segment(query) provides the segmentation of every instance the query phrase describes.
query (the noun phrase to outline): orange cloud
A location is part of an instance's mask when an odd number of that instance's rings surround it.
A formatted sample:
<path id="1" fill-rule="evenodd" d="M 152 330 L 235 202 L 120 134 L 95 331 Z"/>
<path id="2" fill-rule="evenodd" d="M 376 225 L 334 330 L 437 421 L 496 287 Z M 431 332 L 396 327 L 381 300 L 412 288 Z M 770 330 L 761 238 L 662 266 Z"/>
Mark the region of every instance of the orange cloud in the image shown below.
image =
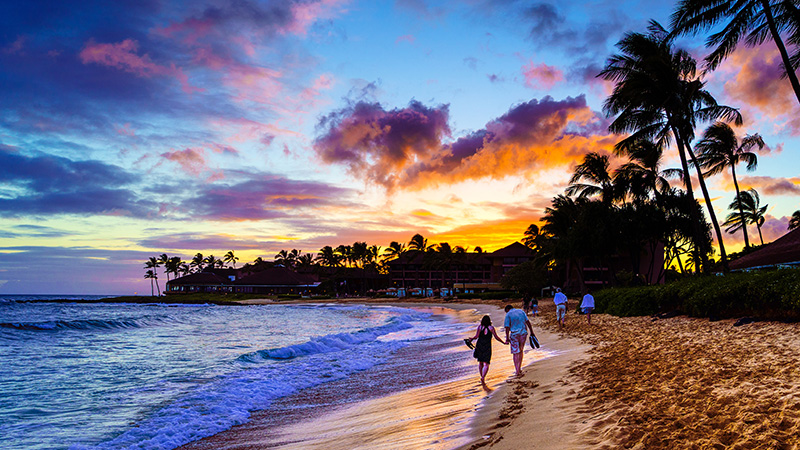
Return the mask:
<path id="1" fill-rule="evenodd" d="M 360 103 L 332 114 L 321 123 L 328 128 L 315 142 L 315 149 L 324 162 L 345 164 L 354 175 L 363 177 L 390 190 L 398 188 L 416 190 L 455 182 L 488 178 L 500 179 L 512 175 L 523 175 L 554 166 L 570 164 L 590 151 L 609 151 L 618 138 L 607 133 L 606 123 L 586 105 L 583 96 L 557 101 L 549 97 L 514 106 L 504 115 L 490 122 L 482 129 L 451 142 L 443 141 L 451 133 L 447 124 L 447 107 L 427 108 L 416 102 L 404 109 L 385 111 L 380 105 Z"/>
<path id="2" fill-rule="evenodd" d="M 752 188 L 756 188 L 759 193 L 769 195 L 800 195 L 800 177 L 784 178 L 778 178 L 766 176 L 750 176 L 741 178 L 740 185 L 741 189 Z"/>
<path id="3" fill-rule="evenodd" d="M 185 148 L 187 149 L 176 151 L 166 152 L 160 155 L 167 160 L 175 162 L 181 166 L 185 172 L 195 175 L 199 175 L 207 169 L 204 151 L 201 149 Z"/>

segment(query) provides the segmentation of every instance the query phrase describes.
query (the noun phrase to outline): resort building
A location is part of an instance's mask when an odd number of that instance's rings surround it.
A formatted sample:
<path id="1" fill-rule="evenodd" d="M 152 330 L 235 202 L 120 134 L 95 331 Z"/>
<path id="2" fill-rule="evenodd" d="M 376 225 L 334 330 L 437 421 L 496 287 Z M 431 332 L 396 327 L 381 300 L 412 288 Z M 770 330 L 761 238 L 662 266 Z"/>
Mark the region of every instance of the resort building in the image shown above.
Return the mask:
<path id="1" fill-rule="evenodd" d="M 795 267 L 800 268 L 800 227 L 788 232 L 787 234 L 749 254 L 743 256 L 731 262 L 729 266 L 731 270 L 751 270 L 766 269 L 782 267 Z"/>

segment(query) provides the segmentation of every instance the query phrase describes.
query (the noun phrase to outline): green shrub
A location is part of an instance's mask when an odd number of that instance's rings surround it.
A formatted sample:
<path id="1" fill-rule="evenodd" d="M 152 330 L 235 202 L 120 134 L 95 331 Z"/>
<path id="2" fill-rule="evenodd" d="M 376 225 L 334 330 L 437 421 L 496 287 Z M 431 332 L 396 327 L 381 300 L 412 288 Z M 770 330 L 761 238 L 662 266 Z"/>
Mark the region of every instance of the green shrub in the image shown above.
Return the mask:
<path id="1" fill-rule="evenodd" d="M 699 275 L 683 279 L 664 285 L 627 288 L 615 288 L 602 290 L 595 293 L 597 311 L 619 316 L 633 316 L 650 315 L 661 312 L 677 311 L 695 317 L 711 317 L 726 318 L 746 316 L 753 316 L 769 319 L 800 319 L 800 270 L 781 269 L 777 270 L 748 273 L 734 273 L 723 276 L 709 275 Z"/>

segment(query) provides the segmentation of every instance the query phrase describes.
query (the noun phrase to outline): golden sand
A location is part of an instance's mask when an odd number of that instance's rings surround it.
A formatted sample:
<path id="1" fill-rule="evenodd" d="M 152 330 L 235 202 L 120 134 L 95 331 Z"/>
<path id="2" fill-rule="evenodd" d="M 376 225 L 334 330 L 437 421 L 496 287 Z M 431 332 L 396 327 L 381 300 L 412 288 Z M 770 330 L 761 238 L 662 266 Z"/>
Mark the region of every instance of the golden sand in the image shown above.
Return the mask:
<path id="1" fill-rule="evenodd" d="M 483 417 L 492 433 L 465 448 L 519 449 L 524 448 L 547 449 L 595 448 L 600 449 L 800 449 L 800 324 L 758 322 L 735 327 L 734 320 L 711 321 L 684 317 L 654 319 L 649 317 L 621 318 L 604 315 L 593 315 L 593 326 L 587 326 L 585 316 L 569 314 L 564 332 L 556 330 L 554 307 L 544 300 L 540 306 L 544 315 L 533 319 L 534 328 L 550 330 L 559 342 L 543 343 L 551 346 L 588 345 L 584 356 L 553 358 L 549 367 L 542 361 L 528 367 L 522 380 L 512 380 L 497 401 L 501 403 Z"/>

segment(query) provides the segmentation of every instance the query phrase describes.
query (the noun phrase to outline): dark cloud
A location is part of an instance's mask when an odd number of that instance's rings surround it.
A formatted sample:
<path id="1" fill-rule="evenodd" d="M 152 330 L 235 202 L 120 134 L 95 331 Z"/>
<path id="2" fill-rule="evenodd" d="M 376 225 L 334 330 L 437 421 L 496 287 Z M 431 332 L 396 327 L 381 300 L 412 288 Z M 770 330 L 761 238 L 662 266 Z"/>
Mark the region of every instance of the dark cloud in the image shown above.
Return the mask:
<path id="1" fill-rule="evenodd" d="M 252 175 L 252 179 L 229 185 L 221 184 L 197 187 L 199 194 L 179 204 L 182 211 L 190 211 L 192 217 L 210 220 L 236 221 L 245 220 L 284 219 L 304 215 L 303 211 L 312 211 L 316 208 L 323 208 L 329 206 L 346 206 L 350 204 L 348 200 L 356 193 L 352 190 L 312 181 L 297 181 L 278 176 L 260 175 Z"/>
<path id="2" fill-rule="evenodd" d="M 14 188 L 6 191 L 0 202 L 0 215 L 13 216 L 24 214 L 133 214 L 142 215 L 152 211 L 153 204 L 141 199 L 130 189 L 123 187 L 140 181 L 138 177 L 118 167 L 97 161 L 72 161 L 61 157 L 46 155 L 25 156 L 7 147 L 0 147 L 0 179 L 13 184 Z"/>
<path id="3" fill-rule="evenodd" d="M 361 102 L 332 113 L 320 120 L 319 128 L 323 133 L 315 142 L 314 148 L 325 163 L 340 163 L 348 165 L 352 171 L 359 173 L 365 172 L 370 179 L 390 187 L 395 183 L 393 171 L 419 159 L 426 159 L 440 147 L 442 138 L 450 135 L 450 129 L 448 124 L 449 112 L 447 104 L 429 108 L 417 101 L 413 101 L 404 109 L 385 110 L 380 104 Z"/>

